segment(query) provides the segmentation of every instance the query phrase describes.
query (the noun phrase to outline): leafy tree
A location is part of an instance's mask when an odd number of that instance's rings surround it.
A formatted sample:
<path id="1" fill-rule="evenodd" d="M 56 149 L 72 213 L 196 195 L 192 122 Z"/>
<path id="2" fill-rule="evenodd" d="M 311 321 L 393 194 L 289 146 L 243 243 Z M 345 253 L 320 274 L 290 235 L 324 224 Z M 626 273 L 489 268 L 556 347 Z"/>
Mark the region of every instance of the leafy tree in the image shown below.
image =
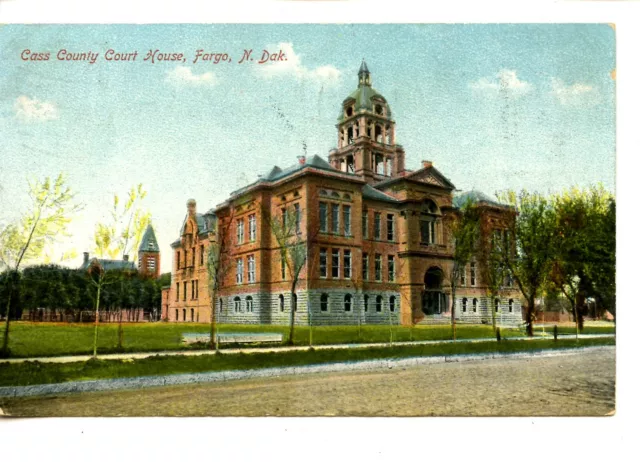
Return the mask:
<path id="1" fill-rule="evenodd" d="M 480 212 L 473 202 L 469 198 L 460 208 L 452 219 L 450 227 L 450 234 L 453 247 L 453 261 L 450 267 L 448 278 L 450 283 L 452 304 L 451 313 L 452 338 L 456 341 L 456 324 L 455 320 L 456 296 L 456 290 L 460 280 L 462 273 L 478 249 L 480 237 Z"/>
<path id="2" fill-rule="evenodd" d="M 23 263 L 41 257 L 45 249 L 59 237 L 67 235 L 66 230 L 72 216 L 81 209 L 81 205 L 74 202 L 74 195 L 71 190 L 66 184 L 66 180 L 63 174 L 59 174 L 53 182 L 48 176 L 42 181 L 29 182 L 29 195 L 31 202 L 29 209 L 18 222 L 6 225 L 0 232 L 0 260 L 3 266 L 9 268 L 15 273 L 19 272 Z M 16 277 L 9 279 L 8 297 L 5 312 L 6 317 L 2 349 L 0 355 L 9 356 L 9 345 L 10 313 L 12 294 Z"/>
<path id="3" fill-rule="evenodd" d="M 507 230 L 509 248 L 502 247 L 500 251 L 502 263 L 515 282 L 526 301 L 526 325 L 527 335 L 533 336 L 533 323 L 535 319 L 535 301 L 548 279 L 553 265 L 556 235 L 556 221 L 555 212 L 551 201 L 537 193 L 531 193 L 524 190 L 517 194 L 511 190 L 499 195 L 499 199 L 512 207 L 517 214 L 516 219 L 509 223 Z"/>

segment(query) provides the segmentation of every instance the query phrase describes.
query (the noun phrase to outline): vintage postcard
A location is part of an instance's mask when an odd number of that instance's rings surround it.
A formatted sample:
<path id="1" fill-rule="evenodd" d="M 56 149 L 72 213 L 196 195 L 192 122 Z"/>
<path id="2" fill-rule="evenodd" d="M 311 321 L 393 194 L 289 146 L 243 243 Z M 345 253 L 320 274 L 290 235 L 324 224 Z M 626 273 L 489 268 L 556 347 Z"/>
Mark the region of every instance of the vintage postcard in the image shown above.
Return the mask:
<path id="1" fill-rule="evenodd" d="M 604 416 L 616 413 L 616 301 L 616 32 L 613 24 L 298 24 L 6 25 L 0 28 L 0 131 L 3 143 L 0 165 L 0 410 L 4 416 Z"/>

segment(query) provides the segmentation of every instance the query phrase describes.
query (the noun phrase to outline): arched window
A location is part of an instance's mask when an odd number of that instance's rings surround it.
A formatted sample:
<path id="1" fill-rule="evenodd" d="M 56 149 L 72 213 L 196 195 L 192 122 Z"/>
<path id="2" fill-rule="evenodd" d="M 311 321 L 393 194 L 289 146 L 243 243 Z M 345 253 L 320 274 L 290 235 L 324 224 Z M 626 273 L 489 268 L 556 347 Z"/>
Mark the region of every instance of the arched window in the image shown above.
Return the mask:
<path id="1" fill-rule="evenodd" d="M 509 299 L 509 303 L 508 301 L 509 307 L 509 312 L 512 313 L 513 311 L 513 307 L 514 303 L 513 299 Z"/>
<path id="2" fill-rule="evenodd" d="M 234 300 L 234 312 L 238 313 L 239 312 L 241 311 L 241 301 L 240 297 L 235 297 Z"/>
<path id="3" fill-rule="evenodd" d="M 462 312 L 465 313 L 467 312 L 467 298 L 463 298 L 462 301 Z"/>
<path id="4" fill-rule="evenodd" d="M 339 192 L 338 194 L 336 191 L 332 191 L 334 192 L 331 192 L 331 197 L 338 198 L 340 198 Z"/>
<path id="5" fill-rule="evenodd" d="M 191 318 L 191 322 L 195 321 L 194 320 L 194 310 L 193 307 L 190 311 Z"/>
<path id="6" fill-rule="evenodd" d="M 284 310 L 284 297 L 281 293 L 279 296 L 279 303 L 280 311 L 283 312 Z"/>
<path id="7" fill-rule="evenodd" d="M 376 298 L 376 310 L 377 312 L 381 312 L 382 310 L 382 296 L 378 295 Z"/>
<path id="8" fill-rule="evenodd" d="M 349 116 L 353 115 L 353 108 L 354 107 L 350 106 L 348 108 L 347 106 L 346 113 L 347 117 L 351 117 Z"/>
<path id="9" fill-rule="evenodd" d="M 382 128 L 380 125 L 376 125 L 375 128 L 375 141 L 379 143 L 382 143 Z"/>
<path id="10" fill-rule="evenodd" d="M 366 312 L 368 311 L 369 295 L 364 295 L 364 312 Z"/>
<path id="11" fill-rule="evenodd" d="M 246 298 L 246 302 L 247 312 L 253 312 L 253 299 L 251 296 L 247 296 Z"/>
<path id="12" fill-rule="evenodd" d="M 345 312 L 349 312 L 351 311 L 352 297 L 350 294 L 346 294 L 344 297 L 344 308 Z"/>
<path id="13" fill-rule="evenodd" d="M 478 301 L 477 299 L 473 299 L 473 310 L 474 314 L 476 311 L 477 313 Z"/>
<path id="14" fill-rule="evenodd" d="M 391 312 L 394 312 L 395 310 L 395 304 L 396 298 L 395 296 L 391 296 L 389 299 L 389 308 Z"/>
<path id="15" fill-rule="evenodd" d="M 179 321 L 179 312 L 177 308 L 175 311 L 175 321 Z"/>
<path id="16" fill-rule="evenodd" d="M 350 195 L 345 193 L 343 196 L 344 199 L 347 200 L 351 200 L 351 196 Z"/>
<path id="17" fill-rule="evenodd" d="M 494 306 L 495 312 L 498 312 L 499 310 L 499 299 L 497 298 L 495 299 L 494 300 Z"/>
<path id="18" fill-rule="evenodd" d="M 322 189 L 322 190 L 319 191 L 319 195 L 322 196 L 326 196 L 328 195 L 327 191 Z"/>
<path id="19" fill-rule="evenodd" d="M 186 321 L 186 309 L 183 309 L 183 321 Z"/>
<path id="20" fill-rule="evenodd" d="M 328 311 L 328 307 L 329 299 L 328 295 L 325 293 L 324 292 L 321 296 L 320 305 L 321 311 Z"/>
<path id="21" fill-rule="evenodd" d="M 292 299 L 292 307 L 296 313 L 298 311 L 297 308 L 297 294 L 294 293 Z"/>
<path id="22" fill-rule="evenodd" d="M 223 306 L 223 302 L 222 298 L 219 298 L 219 313 L 223 312 L 222 311 Z"/>

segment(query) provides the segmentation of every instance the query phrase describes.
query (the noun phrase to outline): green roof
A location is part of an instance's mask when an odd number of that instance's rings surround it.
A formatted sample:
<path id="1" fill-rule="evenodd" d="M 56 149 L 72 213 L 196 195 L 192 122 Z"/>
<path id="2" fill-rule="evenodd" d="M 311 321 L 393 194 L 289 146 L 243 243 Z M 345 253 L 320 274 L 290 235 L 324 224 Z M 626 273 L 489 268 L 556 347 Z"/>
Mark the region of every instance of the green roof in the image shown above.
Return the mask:
<path id="1" fill-rule="evenodd" d="M 138 252 L 159 252 L 159 246 L 152 226 L 149 224 L 146 229 L 144 234 Z"/>
<path id="2" fill-rule="evenodd" d="M 376 90 L 370 86 L 366 85 L 362 85 L 350 94 L 344 101 L 351 99 L 355 99 L 355 108 L 356 112 L 362 109 L 373 111 L 373 98 L 377 97 L 381 99 L 386 103 L 386 99 Z M 338 117 L 338 121 L 344 120 L 344 112 L 342 108 Z M 387 106 L 387 111 L 388 117 L 391 117 L 391 110 Z"/>
<path id="3" fill-rule="evenodd" d="M 367 199 L 376 200 L 388 202 L 394 202 L 392 203 L 398 202 L 396 199 L 380 191 L 379 191 L 367 184 L 365 184 L 362 189 L 362 198 Z"/>

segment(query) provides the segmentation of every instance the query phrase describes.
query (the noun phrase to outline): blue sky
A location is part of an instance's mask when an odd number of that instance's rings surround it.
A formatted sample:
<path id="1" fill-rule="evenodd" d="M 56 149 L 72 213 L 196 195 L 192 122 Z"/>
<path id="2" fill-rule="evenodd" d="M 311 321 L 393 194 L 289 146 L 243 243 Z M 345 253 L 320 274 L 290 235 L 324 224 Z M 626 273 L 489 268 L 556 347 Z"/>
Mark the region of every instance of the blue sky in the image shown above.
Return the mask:
<path id="1" fill-rule="evenodd" d="M 170 242 L 177 238 L 188 197 L 196 198 L 200 212 L 222 202 L 232 190 L 242 186 L 273 166 L 294 164 L 305 141 L 309 153 L 325 157 L 336 144 L 335 122 L 342 100 L 357 86 L 357 70 L 363 57 L 371 70 L 374 87 L 388 99 L 397 124 L 397 141 L 405 147 L 408 168 L 418 168 L 422 159 L 430 160 L 461 190 L 475 188 L 490 194 L 508 188 L 554 191 L 574 185 L 587 186 L 601 182 L 613 192 L 615 185 L 615 83 L 610 73 L 615 69 L 615 33 L 606 25 L 235 25 L 2 26 L 0 37 L 0 174 L 0 224 L 16 218 L 27 204 L 26 179 L 65 172 L 86 209 L 71 224 L 72 239 L 60 243 L 55 250 L 91 250 L 95 222 L 107 219 L 113 193 L 123 195 L 130 186 L 141 182 L 150 193 L 144 203 L 151 212 L 164 257 L 162 271 L 171 270 Z M 96 63 L 57 61 L 56 54 L 61 50 L 101 53 Z M 151 63 L 142 61 L 149 49 L 185 54 L 186 61 Z M 197 49 L 230 55 L 232 62 L 214 64 L 207 62 L 192 63 Z M 261 65 L 256 63 L 263 49 L 286 52 L 287 62 Z M 107 62 L 103 56 L 110 47 L 119 52 L 139 52 L 136 62 Z M 20 58 L 23 51 L 50 52 L 49 62 L 25 62 Z M 237 64 L 245 49 L 254 49 L 255 62 Z"/>

